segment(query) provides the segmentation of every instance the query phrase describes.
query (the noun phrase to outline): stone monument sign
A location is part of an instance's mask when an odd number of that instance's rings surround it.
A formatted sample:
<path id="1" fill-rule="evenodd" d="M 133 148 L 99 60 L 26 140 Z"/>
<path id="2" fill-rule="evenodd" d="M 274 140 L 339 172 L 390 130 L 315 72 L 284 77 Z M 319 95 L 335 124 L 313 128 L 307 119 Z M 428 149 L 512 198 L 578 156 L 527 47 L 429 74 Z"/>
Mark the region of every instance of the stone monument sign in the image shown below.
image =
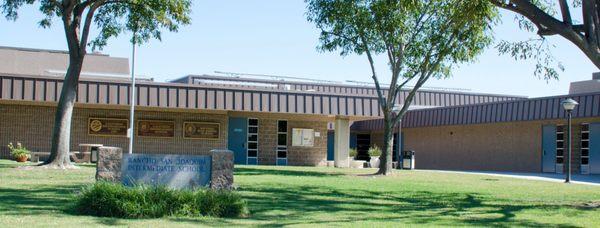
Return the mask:
<path id="1" fill-rule="evenodd" d="M 161 185 L 176 189 L 189 188 L 206 187 L 210 183 L 211 169 L 211 156 L 183 155 L 146 154 L 145 154 L 123 154 L 121 170 L 122 176 L 122 183 L 127 186 L 133 186 L 137 184 L 148 185 Z"/>
<path id="2" fill-rule="evenodd" d="M 129 186 L 136 184 L 153 185 L 164 185 L 169 187 L 178 189 L 182 188 L 209 187 L 213 189 L 233 189 L 233 152 L 226 150 L 211 150 L 209 155 L 175 155 L 153 154 L 123 154 L 122 148 L 110 147 L 102 147 L 99 149 L 97 166 L 96 179 L 105 181 L 120 182 Z"/>

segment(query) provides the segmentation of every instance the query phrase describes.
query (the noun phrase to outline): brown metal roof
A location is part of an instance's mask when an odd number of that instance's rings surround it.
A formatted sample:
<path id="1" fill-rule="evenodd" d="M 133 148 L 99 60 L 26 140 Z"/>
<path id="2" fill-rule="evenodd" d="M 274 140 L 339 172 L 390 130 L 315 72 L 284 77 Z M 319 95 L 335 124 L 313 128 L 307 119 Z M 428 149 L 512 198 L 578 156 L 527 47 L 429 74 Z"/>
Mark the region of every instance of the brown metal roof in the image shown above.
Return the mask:
<path id="1" fill-rule="evenodd" d="M 565 118 L 566 113 L 559 103 L 564 99 L 571 98 L 579 102 L 579 104 L 572 114 L 573 118 L 600 117 L 600 92 L 594 93 L 569 95 L 536 98 L 523 100 L 499 102 L 487 103 L 482 104 L 414 110 L 407 112 L 402 121 L 402 128 L 428 127 L 450 125 L 461 125 L 506 122 L 527 121 L 557 119 Z M 380 118 L 376 120 L 370 120 L 353 122 L 351 129 L 357 131 L 374 131 L 383 129 L 383 122 Z"/>
<path id="2" fill-rule="evenodd" d="M 325 91 L 295 90 L 284 90 L 247 87 L 233 87 L 214 85 L 172 83 L 163 83 L 148 81 L 139 81 L 137 85 L 137 106 L 146 107 L 215 110 L 264 112 L 352 116 L 368 118 L 380 117 L 381 113 L 376 95 L 365 93 L 353 93 L 349 91 L 342 93 L 333 93 Z M 0 100 L 32 101 L 43 102 L 57 102 L 62 84 L 62 78 L 46 76 L 0 75 Z M 130 85 L 128 81 L 111 79 L 102 79 L 82 78 L 78 87 L 77 102 L 81 104 L 121 105 L 129 105 L 129 98 Z M 468 104 L 521 98 L 425 91 L 418 93 L 412 104 L 418 106 L 438 106 Z M 404 99 L 404 95 L 400 95 L 400 99 Z"/>
<path id="3" fill-rule="evenodd" d="M 216 76 L 208 75 L 190 75 L 171 81 L 173 82 L 214 86 L 228 88 L 242 88 L 261 89 L 285 91 L 294 91 L 317 92 L 346 95 L 359 95 L 376 97 L 377 93 L 375 87 L 331 83 L 319 83 L 260 79 Z M 435 107 L 461 105 L 525 99 L 527 97 L 492 94 L 476 93 L 469 93 L 453 91 L 446 91 L 422 89 L 417 92 L 412 105 Z M 405 89 L 399 95 L 397 100 L 401 105 L 411 90 Z M 384 88 L 384 94 L 388 91 Z M 224 83 L 226 82 L 235 82 L 233 83 Z"/>
<path id="4" fill-rule="evenodd" d="M 144 107 L 239 111 L 309 114 L 354 116 L 359 117 L 376 117 L 381 115 L 376 98 L 371 96 L 351 95 L 339 95 L 315 92 L 293 91 L 280 91 L 240 88 L 222 88 L 198 85 L 143 81 L 136 83 L 137 93 L 137 105 Z M 51 102 L 57 102 L 62 85 L 62 78 L 42 76 L 0 75 L 0 100 Z M 82 79 L 78 87 L 77 102 L 81 104 L 129 105 L 129 99 L 130 83 L 120 80 L 100 80 Z"/>

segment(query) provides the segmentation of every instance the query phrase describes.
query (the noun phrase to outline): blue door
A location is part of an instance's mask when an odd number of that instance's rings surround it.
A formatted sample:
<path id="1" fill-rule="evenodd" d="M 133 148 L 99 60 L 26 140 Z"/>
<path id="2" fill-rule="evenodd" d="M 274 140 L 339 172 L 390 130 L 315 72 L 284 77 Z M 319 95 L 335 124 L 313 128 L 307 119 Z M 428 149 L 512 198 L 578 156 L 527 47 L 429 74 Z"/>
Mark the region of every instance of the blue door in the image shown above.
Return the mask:
<path id="1" fill-rule="evenodd" d="M 355 133 L 350 133 L 349 146 L 351 148 L 356 149 L 357 147 L 357 134 Z"/>
<path id="2" fill-rule="evenodd" d="M 592 174 L 600 174 L 600 123 L 591 123 L 589 126 L 589 135 L 589 173 Z"/>
<path id="3" fill-rule="evenodd" d="M 327 134 L 327 160 L 329 161 L 333 161 L 334 159 L 334 137 L 335 135 L 333 131 L 329 131 Z"/>
<path id="4" fill-rule="evenodd" d="M 228 125 L 228 149 L 234 152 L 234 164 L 247 164 L 247 152 L 246 148 L 247 132 L 247 118 L 240 118 L 230 117 Z"/>
<path id="5" fill-rule="evenodd" d="M 555 125 L 544 125 L 542 128 L 542 172 L 556 172 L 556 127 Z"/>

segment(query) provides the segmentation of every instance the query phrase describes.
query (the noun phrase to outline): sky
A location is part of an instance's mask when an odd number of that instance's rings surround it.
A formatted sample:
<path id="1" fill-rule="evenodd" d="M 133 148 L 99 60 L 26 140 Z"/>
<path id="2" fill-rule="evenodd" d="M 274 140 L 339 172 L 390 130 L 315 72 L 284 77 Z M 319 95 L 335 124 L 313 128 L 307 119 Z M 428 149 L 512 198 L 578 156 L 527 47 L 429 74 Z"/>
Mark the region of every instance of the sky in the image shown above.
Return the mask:
<path id="1" fill-rule="evenodd" d="M 166 81 L 190 74 L 212 74 L 216 71 L 278 75 L 337 81 L 353 80 L 370 82 L 370 68 L 365 56 L 348 56 L 342 57 L 337 53 L 324 53 L 317 50 L 319 32 L 312 23 L 307 22 L 305 13 L 306 5 L 302 0 L 227 0 L 213 1 L 193 0 L 192 24 L 181 28 L 178 33 L 163 33 L 162 41 L 154 40 L 137 48 L 136 65 L 136 74 L 154 78 L 157 81 Z M 453 71 L 452 78 L 440 80 L 431 80 L 424 86 L 468 89 L 472 92 L 518 95 L 534 97 L 568 94 L 569 83 L 573 81 L 589 80 L 598 69 L 589 61 L 579 49 L 561 37 L 556 36 L 549 38 L 549 42 L 554 45 L 553 54 L 565 67 L 565 71 L 560 73 L 560 79 L 547 81 L 533 76 L 535 61 L 516 61 L 506 55 L 499 55 L 497 50 L 492 46 L 479 56 L 475 62 L 458 66 Z M 17 21 L 8 21 L 4 18 L 0 18 L 0 46 L 6 46 L 66 50 L 66 42 L 58 18 L 51 29 L 43 29 L 36 24 L 42 17 L 35 7 L 30 6 L 21 9 Z M 494 28 L 495 41 L 506 40 L 524 40 L 535 36 L 535 34 L 519 30 L 510 12 L 502 12 L 502 23 Z M 123 34 L 117 38 L 110 40 L 108 45 L 101 52 L 117 57 L 131 57 L 130 34 Z M 376 59 L 378 73 L 383 81 L 389 81 L 389 71 L 384 57 L 380 56 Z"/>

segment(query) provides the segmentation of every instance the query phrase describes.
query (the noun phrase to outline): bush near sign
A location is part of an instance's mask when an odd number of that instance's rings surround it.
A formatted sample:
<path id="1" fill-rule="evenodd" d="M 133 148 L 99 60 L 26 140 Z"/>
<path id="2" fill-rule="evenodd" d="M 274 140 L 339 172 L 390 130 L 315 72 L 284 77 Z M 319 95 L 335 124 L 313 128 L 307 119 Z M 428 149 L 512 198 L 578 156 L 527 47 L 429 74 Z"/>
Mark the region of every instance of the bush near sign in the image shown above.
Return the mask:
<path id="1" fill-rule="evenodd" d="M 128 119 L 106 118 L 89 118 L 88 123 L 88 134 L 98 136 L 126 136 L 128 127 Z"/>
<path id="2" fill-rule="evenodd" d="M 183 127 L 184 131 L 184 138 L 195 139 L 220 139 L 220 123 L 193 122 L 185 122 Z"/>
<path id="3" fill-rule="evenodd" d="M 168 138 L 173 138 L 175 130 L 175 121 L 167 121 L 145 120 L 139 120 L 137 123 L 137 136 L 147 137 Z"/>

